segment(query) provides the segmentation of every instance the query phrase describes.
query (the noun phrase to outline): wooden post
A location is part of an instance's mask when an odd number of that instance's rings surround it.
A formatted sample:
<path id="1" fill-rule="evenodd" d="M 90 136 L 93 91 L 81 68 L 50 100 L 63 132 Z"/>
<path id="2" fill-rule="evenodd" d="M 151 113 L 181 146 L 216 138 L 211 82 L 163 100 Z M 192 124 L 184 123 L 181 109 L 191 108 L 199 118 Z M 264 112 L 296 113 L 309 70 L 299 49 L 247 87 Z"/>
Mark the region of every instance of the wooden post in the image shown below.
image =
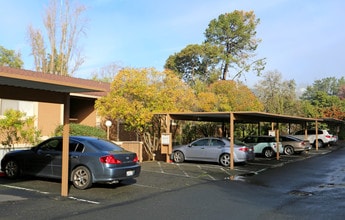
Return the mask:
<path id="1" fill-rule="evenodd" d="M 232 113 L 230 113 L 230 169 L 233 170 L 234 168 L 234 137 L 235 139 L 234 134 L 234 114 Z"/>
<path id="2" fill-rule="evenodd" d="M 61 196 L 68 196 L 68 192 L 69 172 L 69 125 L 70 105 L 70 95 L 66 94 L 64 102 L 63 129 L 63 137 L 62 158 L 62 165 L 61 192 Z"/>

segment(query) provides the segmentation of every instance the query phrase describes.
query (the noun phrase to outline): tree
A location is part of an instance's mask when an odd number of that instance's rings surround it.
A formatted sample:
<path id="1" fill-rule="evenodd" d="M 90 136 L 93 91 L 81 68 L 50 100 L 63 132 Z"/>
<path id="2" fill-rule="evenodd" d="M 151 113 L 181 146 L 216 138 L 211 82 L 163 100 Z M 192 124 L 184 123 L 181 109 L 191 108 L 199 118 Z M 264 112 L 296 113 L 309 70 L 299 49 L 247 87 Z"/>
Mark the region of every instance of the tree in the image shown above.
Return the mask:
<path id="1" fill-rule="evenodd" d="M 187 111 L 193 108 L 195 99 L 193 91 L 174 74 L 170 71 L 160 72 L 154 69 L 137 69 L 127 68 L 120 71 L 115 77 L 111 85 L 111 90 L 108 95 L 97 100 L 95 106 L 101 116 L 113 120 L 119 120 L 124 121 L 128 130 L 136 132 L 144 143 L 144 148 L 148 155 L 152 157 L 155 152 L 159 149 L 160 132 L 161 126 L 159 125 L 161 122 L 160 118 L 153 117 L 156 113 Z"/>
<path id="2" fill-rule="evenodd" d="M 40 135 L 40 131 L 35 128 L 34 123 L 34 117 L 26 117 L 25 113 L 11 109 L 4 111 L 4 117 L 0 119 L 0 132 L 3 136 L 1 137 L 2 141 L 2 145 L 7 146 L 10 148 L 14 146 L 14 144 L 21 142 L 24 143 L 29 143 L 34 144 L 38 142 L 38 138 Z"/>
<path id="3" fill-rule="evenodd" d="M 235 79 L 241 77 L 244 72 L 253 71 L 260 75 L 265 65 L 265 59 L 255 59 L 255 51 L 258 45 L 261 40 L 255 37 L 256 33 L 255 29 L 259 23 L 259 19 L 256 19 L 253 12 L 234 11 L 234 12 L 220 15 L 217 19 L 212 20 L 209 24 L 205 32 L 206 41 L 200 45 L 196 44 L 188 45 L 179 52 L 169 56 L 164 67 L 174 71 L 183 80 L 193 87 L 198 79 L 209 85 L 219 79 L 226 80 L 230 67 L 235 69 L 231 79 Z"/>
<path id="4" fill-rule="evenodd" d="M 37 71 L 61 75 L 72 75 L 81 66 L 84 61 L 81 55 L 81 51 L 78 44 L 80 35 L 85 34 L 86 21 L 82 14 L 86 11 L 86 7 L 82 5 L 71 5 L 69 0 L 60 1 L 56 0 L 51 0 L 49 5 L 46 9 L 44 18 L 43 19 L 45 29 L 46 29 L 49 46 L 46 46 L 45 38 L 43 35 L 41 30 L 36 29 L 30 25 L 28 29 L 29 40 L 36 70 Z"/>
<path id="5" fill-rule="evenodd" d="M 13 50 L 9 50 L 1 46 L 0 47 L 0 66 L 5 66 L 17 68 L 22 68 L 23 64 L 24 64 L 21 58 L 21 54 Z"/>
<path id="6" fill-rule="evenodd" d="M 249 89 L 249 88 L 240 82 L 236 82 L 232 80 L 220 80 L 210 85 L 205 92 L 201 92 L 197 94 L 199 106 L 199 111 L 214 111 L 218 112 L 225 111 L 262 111 L 263 107 L 260 101 L 256 97 Z"/>
<path id="7" fill-rule="evenodd" d="M 304 103 L 308 103 L 308 106 L 312 106 L 314 109 L 310 111 L 311 107 L 307 108 L 306 114 L 310 115 L 314 117 L 331 117 L 339 119 L 345 119 L 345 102 L 343 98 L 343 89 L 345 85 L 345 80 L 343 76 L 339 79 L 333 77 L 328 77 L 323 79 L 315 81 L 312 86 L 308 86 L 305 92 L 302 94 L 301 99 L 304 100 Z"/>
<path id="8" fill-rule="evenodd" d="M 96 81 L 105 82 L 111 83 L 113 80 L 115 76 L 119 71 L 122 67 L 115 63 L 112 63 L 108 65 L 103 67 L 98 71 L 94 72 L 92 75 L 92 80 Z"/>
<path id="9" fill-rule="evenodd" d="M 263 76 L 263 80 L 260 80 L 255 86 L 255 92 L 263 104 L 266 112 L 282 114 L 297 115 L 301 116 L 302 112 L 298 106 L 300 106 L 297 99 L 296 92 L 296 85 L 294 80 L 283 81 L 281 73 L 277 71 L 269 71 Z"/>
<path id="10" fill-rule="evenodd" d="M 302 94 L 301 99 L 306 100 L 310 100 L 314 99 L 315 94 L 319 92 L 323 92 L 331 96 L 336 96 L 340 95 L 341 87 L 345 85 L 345 80 L 343 76 L 339 79 L 338 79 L 334 77 L 329 77 L 319 80 L 315 80 L 312 86 L 307 86 L 306 91 Z"/>
<path id="11" fill-rule="evenodd" d="M 213 82 L 219 78 L 220 72 L 217 71 L 215 67 L 218 62 L 217 54 L 219 54 L 217 47 L 205 43 L 201 45 L 195 44 L 189 45 L 178 53 L 176 53 L 168 58 L 164 67 L 168 69 L 172 70 L 177 73 L 182 80 L 187 83 L 191 86 L 194 86 L 198 80 L 209 84 Z"/>
<path id="12" fill-rule="evenodd" d="M 205 32 L 206 42 L 216 46 L 222 51 L 219 55 L 222 73 L 221 79 L 225 80 L 227 78 L 230 68 L 236 69 L 236 73 L 231 77 L 234 79 L 240 76 L 244 72 L 248 72 L 251 68 L 258 73 L 259 75 L 265 66 L 264 59 L 253 60 L 258 45 L 261 40 L 256 37 L 256 26 L 259 24 L 260 20 L 256 18 L 253 11 L 246 12 L 236 10 L 231 13 L 221 14 L 217 19 L 213 19 L 209 24 Z"/>

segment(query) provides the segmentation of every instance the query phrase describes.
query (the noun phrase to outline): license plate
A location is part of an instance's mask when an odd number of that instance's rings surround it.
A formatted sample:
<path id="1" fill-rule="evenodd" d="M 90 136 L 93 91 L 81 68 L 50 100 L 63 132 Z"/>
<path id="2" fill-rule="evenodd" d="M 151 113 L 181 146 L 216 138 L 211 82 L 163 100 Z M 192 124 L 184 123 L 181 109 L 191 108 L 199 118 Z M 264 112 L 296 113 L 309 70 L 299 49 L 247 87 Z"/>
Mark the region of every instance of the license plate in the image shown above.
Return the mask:
<path id="1" fill-rule="evenodd" d="M 135 172 L 132 170 L 126 172 L 126 176 L 133 176 Z"/>

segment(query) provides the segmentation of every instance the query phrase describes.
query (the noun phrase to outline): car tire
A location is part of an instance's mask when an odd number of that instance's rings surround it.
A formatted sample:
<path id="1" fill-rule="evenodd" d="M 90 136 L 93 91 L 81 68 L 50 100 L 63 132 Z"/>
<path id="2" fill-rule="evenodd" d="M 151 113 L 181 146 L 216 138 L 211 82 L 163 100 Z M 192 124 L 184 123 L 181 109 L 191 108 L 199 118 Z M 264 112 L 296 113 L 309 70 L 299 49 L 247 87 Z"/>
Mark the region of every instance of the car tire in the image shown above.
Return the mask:
<path id="1" fill-rule="evenodd" d="M 284 154 L 287 155 L 293 155 L 295 153 L 294 148 L 290 145 L 288 145 L 284 147 Z"/>
<path id="2" fill-rule="evenodd" d="M 72 171 L 71 179 L 72 179 L 73 186 L 78 189 L 83 190 L 91 187 L 92 185 L 92 176 L 88 168 L 84 166 L 79 166 Z"/>
<path id="3" fill-rule="evenodd" d="M 230 165 L 230 155 L 228 154 L 222 154 L 219 159 L 219 163 L 223 166 L 225 167 L 229 167 Z"/>
<path id="4" fill-rule="evenodd" d="M 5 173 L 8 178 L 14 179 L 19 177 L 20 173 L 20 168 L 18 163 L 14 160 L 10 160 L 6 162 L 5 167 Z"/>
<path id="5" fill-rule="evenodd" d="M 273 157 L 274 153 L 274 152 L 270 147 L 269 149 L 268 147 L 264 149 L 262 153 L 264 156 L 264 157 L 269 158 Z"/>
<path id="6" fill-rule="evenodd" d="M 184 152 L 179 151 L 175 151 L 173 154 L 173 161 L 176 163 L 180 163 L 184 162 L 185 158 L 184 154 L 182 153 Z"/>
<path id="7" fill-rule="evenodd" d="M 325 145 L 324 144 L 322 140 L 318 140 L 318 147 L 321 148 Z M 315 140 L 314 145 L 316 148 L 316 142 Z"/>

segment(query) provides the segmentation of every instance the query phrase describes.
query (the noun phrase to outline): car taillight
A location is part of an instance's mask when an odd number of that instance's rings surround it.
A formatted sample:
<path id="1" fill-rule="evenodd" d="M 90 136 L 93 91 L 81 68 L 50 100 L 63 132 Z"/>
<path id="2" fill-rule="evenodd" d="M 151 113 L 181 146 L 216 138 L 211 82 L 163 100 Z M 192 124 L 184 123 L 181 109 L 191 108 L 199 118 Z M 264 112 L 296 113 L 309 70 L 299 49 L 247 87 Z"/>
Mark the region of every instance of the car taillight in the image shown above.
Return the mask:
<path id="1" fill-rule="evenodd" d="M 139 162 L 139 160 L 137 156 L 138 155 L 136 155 L 133 160 L 133 162 Z"/>
<path id="2" fill-rule="evenodd" d="M 246 152 L 250 151 L 249 150 L 249 148 L 247 147 L 242 147 L 238 149 L 241 151 Z"/>
<path id="3" fill-rule="evenodd" d="M 326 135 L 326 138 L 332 138 L 332 136 L 328 135 Z"/>
<path id="4" fill-rule="evenodd" d="M 106 155 L 108 156 L 104 156 L 100 157 L 100 161 L 101 163 L 112 164 L 121 164 L 122 162 L 114 157 L 113 155 Z"/>

